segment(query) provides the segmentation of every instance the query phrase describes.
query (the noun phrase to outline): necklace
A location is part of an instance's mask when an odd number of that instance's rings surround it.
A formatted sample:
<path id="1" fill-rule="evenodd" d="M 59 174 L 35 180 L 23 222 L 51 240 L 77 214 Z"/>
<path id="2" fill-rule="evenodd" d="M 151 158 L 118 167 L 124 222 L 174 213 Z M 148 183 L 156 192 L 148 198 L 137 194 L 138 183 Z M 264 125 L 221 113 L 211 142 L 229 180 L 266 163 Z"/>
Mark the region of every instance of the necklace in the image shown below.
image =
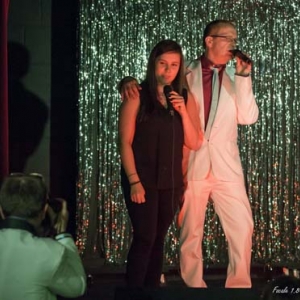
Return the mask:
<path id="1" fill-rule="evenodd" d="M 161 103 L 163 107 L 167 108 L 167 103 L 166 98 L 164 94 L 159 94 L 158 97 L 159 102 Z"/>

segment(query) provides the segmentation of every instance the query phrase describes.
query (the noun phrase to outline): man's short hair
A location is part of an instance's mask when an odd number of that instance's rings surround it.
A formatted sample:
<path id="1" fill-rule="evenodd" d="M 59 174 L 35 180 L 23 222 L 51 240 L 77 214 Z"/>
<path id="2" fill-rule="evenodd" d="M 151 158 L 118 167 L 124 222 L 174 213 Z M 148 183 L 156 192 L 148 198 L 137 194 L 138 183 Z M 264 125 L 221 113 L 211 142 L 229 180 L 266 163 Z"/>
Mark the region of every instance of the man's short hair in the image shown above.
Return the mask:
<path id="1" fill-rule="evenodd" d="M 10 175 L 4 179 L 1 187 L 0 194 L 0 205 L 4 213 L 5 217 L 14 216 L 20 217 L 28 219 L 37 217 L 44 208 L 46 204 L 48 196 L 48 193 L 46 185 L 42 177 L 35 176 L 31 175 Z"/>
<path id="2" fill-rule="evenodd" d="M 210 35 L 213 31 L 214 29 L 226 26 L 233 26 L 231 27 L 235 28 L 235 25 L 233 21 L 221 19 L 217 19 L 219 20 L 215 20 L 207 24 L 204 30 L 203 35 L 203 45 L 204 49 L 206 48 L 206 44 L 205 41 L 206 37 Z"/>

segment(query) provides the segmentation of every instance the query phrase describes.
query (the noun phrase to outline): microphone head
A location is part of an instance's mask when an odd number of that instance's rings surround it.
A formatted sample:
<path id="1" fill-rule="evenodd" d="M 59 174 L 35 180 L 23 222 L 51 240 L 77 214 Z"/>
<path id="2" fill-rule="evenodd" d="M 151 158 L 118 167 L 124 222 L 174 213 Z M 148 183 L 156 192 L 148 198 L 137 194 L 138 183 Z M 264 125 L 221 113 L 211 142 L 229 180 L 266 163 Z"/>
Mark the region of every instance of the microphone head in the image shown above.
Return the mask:
<path id="1" fill-rule="evenodd" d="M 169 98 L 170 92 L 174 90 L 173 89 L 171 85 L 165 85 L 163 89 L 165 95 L 168 100 Z"/>
<path id="2" fill-rule="evenodd" d="M 238 52 L 242 52 L 238 49 L 232 49 L 228 51 L 231 52 L 234 58 L 236 56 Z"/>
<path id="3" fill-rule="evenodd" d="M 245 54 L 240 50 L 238 49 L 232 49 L 228 51 L 231 52 L 233 56 L 234 57 L 238 57 L 243 61 L 249 64 L 253 63 L 252 62 L 252 60 Z"/>

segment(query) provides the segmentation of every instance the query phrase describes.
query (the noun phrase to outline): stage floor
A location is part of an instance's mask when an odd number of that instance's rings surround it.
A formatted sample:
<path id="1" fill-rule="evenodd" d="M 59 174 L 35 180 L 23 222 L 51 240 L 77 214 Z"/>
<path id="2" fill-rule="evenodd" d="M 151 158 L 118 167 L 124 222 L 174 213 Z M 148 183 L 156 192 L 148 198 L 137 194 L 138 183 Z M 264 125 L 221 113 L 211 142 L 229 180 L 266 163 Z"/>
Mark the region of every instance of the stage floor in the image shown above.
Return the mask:
<path id="1" fill-rule="evenodd" d="M 80 300 L 114 300 L 116 288 L 125 286 L 124 282 L 125 266 L 118 266 L 106 264 L 105 265 L 101 259 L 92 259 L 84 261 L 86 270 L 89 275 L 89 284 L 86 295 L 75 299 Z M 282 266 L 277 266 L 259 265 L 251 265 L 251 273 L 253 288 L 260 293 L 267 282 L 273 278 L 283 274 L 283 270 Z M 209 288 L 223 288 L 225 283 L 226 275 L 226 266 L 211 266 L 204 269 L 204 278 Z M 164 287 L 180 287 L 184 288 L 186 287 L 180 276 L 179 269 L 172 267 L 166 267 L 163 276 L 165 280 Z M 65 298 L 57 298 L 61 300 Z"/>

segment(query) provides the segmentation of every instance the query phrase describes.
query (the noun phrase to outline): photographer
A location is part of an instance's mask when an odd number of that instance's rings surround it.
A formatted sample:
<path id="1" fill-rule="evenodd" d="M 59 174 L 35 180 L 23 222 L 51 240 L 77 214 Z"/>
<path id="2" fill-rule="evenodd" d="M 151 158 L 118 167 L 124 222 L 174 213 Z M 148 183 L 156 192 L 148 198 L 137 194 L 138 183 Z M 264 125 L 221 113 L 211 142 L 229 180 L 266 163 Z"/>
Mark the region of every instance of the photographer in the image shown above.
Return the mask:
<path id="1" fill-rule="evenodd" d="M 1 300 L 31 300 L 56 299 L 57 295 L 70 298 L 74 298 L 84 294 L 86 287 L 86 275 L 76 246 L 70 234 L 65 232 L 68 221 L 68 214 L 66 201 L 59 199 L 61 203 L 61 210 L 57 215 L 53 209 L 49 209 L 49 216 L 56 231 L 54 238 L 46 237 L 41 237 L 42 230 L 42 223 L 47 213 L 48 207 L 48 195 L 47 188 L 41 176 L 37 174 L 26 175 L 22 174 L 15 174 L 7 177 L 3 182 L 0 193 L 0 282 Z"/>

